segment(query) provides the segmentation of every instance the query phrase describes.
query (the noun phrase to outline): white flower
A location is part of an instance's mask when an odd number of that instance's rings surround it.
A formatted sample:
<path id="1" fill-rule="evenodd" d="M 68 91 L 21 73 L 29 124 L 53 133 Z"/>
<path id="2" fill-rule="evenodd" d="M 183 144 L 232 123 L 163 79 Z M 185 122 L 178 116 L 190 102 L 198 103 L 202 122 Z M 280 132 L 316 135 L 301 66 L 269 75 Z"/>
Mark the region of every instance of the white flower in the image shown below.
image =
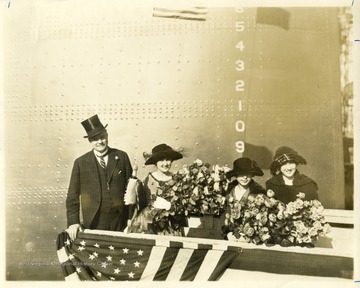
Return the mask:
<path id="1" fill-rule="evenodd" d="M 275 195 L 274 191 L 270 189 L 268 190 L 267 191 L 267 196 L 270 197 L 274 197 Z"/>
<path id="2" fill-rule="evenodd" d="M 227 167 L 229 166 L 224 166 L 223 169 L 226 174 L 228 172 L 231 171 L 231 168 Z"/>
<path id="3" fill-rule="evenodd" d="M 296 195 L 299 199 L 300 198 L 304 199 L 305 197 L 305 193 L 300 192 Z"/>
<path id="4" fill-rule="evenodd" d="M 196 159 L 195 162 L 197 165 L 197 166 L 201 167 L 203 165 L 203 161 L 199 159 Z"/>
<path id="5" fill-rule="evenodd" d="M 118 160 L 120 158 L 117 156 L 115 156 L 115 160 Z"/>
<path id="6" fill-rule="evenodd" d="M 204 189 L 204 193 L 205 195 L 209 195 L 210 193 L 207 186 L 205 186 Z"/>

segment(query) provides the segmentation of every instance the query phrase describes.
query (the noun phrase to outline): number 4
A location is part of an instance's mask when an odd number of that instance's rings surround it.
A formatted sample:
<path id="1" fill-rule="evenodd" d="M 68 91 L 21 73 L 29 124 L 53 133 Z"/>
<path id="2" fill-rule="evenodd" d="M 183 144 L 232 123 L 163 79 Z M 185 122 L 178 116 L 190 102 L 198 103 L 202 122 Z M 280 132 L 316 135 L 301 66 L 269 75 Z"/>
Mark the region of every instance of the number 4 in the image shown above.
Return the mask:
<path id="1" fill-rule="evenodd" d="M 245 47 L 244 46 L 242 39 L 241 41 L 240 41 L 236 44 L 236 48 L 240 49 L 240 51 L 243 51 Z"/>

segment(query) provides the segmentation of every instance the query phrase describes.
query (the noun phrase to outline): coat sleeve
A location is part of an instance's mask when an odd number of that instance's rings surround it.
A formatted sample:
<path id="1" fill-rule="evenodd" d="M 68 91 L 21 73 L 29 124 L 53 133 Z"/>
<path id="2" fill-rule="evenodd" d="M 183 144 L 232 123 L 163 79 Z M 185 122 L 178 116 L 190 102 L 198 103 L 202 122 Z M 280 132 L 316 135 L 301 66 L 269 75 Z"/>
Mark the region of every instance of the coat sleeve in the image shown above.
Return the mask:
<path id="1" fill-rule="evenodd" d="M 318 187 L 316 182 L 314 181 L 306 185 L 308 186 L 306 190 L 308 191 L 305 194 L 305 200 L 319 200 L 318 191 Z"/>
<path id="2" fill-rule="evenodd" d="M 69 226 L 73 224 L 80 224 L 80 218 L 79 214 L 80 210 L 80 173 L 79 164 L 77 160 L 74 163 L 71 175 L 66 201 L 66 205 L 67 225 Z"/>
<path id="3" fill-rule="evenodd" d="M 131 164 L 129 157 L 127 153 L 125 153 L 124 158 L 126 174 L 125 173 L 126 181 L 128 181 L 129 179 L 132 175 L 133 170 Z"/>

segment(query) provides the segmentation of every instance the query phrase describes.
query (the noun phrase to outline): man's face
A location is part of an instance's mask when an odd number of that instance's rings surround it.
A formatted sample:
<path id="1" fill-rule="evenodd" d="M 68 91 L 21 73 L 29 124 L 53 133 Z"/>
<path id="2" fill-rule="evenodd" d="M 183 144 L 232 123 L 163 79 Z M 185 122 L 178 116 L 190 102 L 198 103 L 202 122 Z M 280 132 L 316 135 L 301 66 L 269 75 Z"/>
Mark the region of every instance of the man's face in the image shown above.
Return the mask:
<path id="1" fill-rule="evenodd" d="M 108 145 L 108 135 L 106 131 L 104 131 L 99 134 L 93 137 L 89 138 L 89 142 L 90 142 L 94 150 L 101 153 L 105 151 L 107 149 Z"/>

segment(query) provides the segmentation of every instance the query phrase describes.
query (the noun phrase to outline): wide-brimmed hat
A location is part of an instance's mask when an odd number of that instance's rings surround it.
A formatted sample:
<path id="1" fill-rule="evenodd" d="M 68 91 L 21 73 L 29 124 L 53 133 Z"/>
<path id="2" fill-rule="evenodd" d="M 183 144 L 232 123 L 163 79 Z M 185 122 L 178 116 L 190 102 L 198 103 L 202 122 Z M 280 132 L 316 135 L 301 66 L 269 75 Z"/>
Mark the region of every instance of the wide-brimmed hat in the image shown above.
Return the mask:
<path id="1" fill-rule="evenodd" d="M 100 121 L 97 114 L 81 122 L 84 128 L 87 133 L 87 136 L 84 136 L 84 138 L 91 138 L 99 134 L 105 130 L 106 130 L 107 124 L 104 127 L 103 125 Z"/>
<path id="2" fill-rule="evenodd" d="M 145 166 L 146 165 L 155 164 L 160 160 L 169 159 L 173 161 L 183 158 L 182 154 L 176 151 L 172 148 L 166 144 L 159 144 L 152 149 L 152 153 L 151 154 L 146 156 Z"/>
<path id="3" fill-rule="evenodd" d="M 226 177 L 230 179 L 231 177 L 236 176 L 240 174 L 252 174 L 255 176 L 263 176 L 264 174 L 262 170 L 256 163 L 256 162 L 246 157 L 242 157 L 244 158 L 239 158 L 234 161 L 233 164 L 233 169 L 226 173 Z"/>
<path id="4" fill-rule="evenodd" d="M 275 154 L 274 159 L 270 166 L 270 170 L 272 174 L 276 173 L 276 171 L 280 169 L 281 166 L 287 163 L 292 162 L 296 163 L 297 165 L 300 164 L 307 164 L 305 158 L 298 154 L 298 152 L 291 148 L 286 146 L 281 146 L 276 150 Z"/>

